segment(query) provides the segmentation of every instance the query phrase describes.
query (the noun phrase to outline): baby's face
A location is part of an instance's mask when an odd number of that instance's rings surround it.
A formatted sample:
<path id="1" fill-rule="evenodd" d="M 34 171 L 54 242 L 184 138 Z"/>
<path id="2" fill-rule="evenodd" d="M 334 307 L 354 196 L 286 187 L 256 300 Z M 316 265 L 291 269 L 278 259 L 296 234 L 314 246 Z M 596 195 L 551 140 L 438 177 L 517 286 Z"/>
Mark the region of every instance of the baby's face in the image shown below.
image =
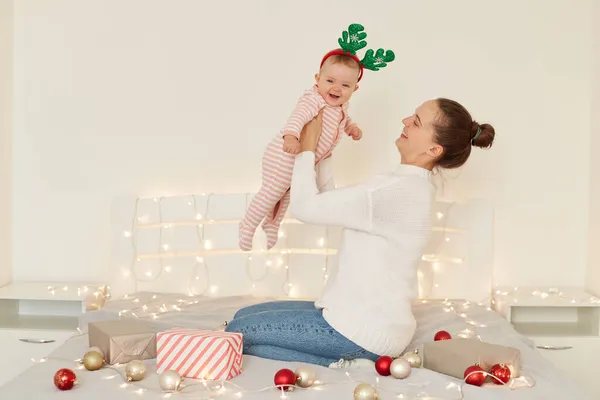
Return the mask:
<path id="1" fill-rule="evenodd" d="M 353 68 L 341 63 L 330 63 L 326 61 L 321 70 L 315 77 L 318 89 L 318 93 L 323 97 L 328 105 L 333 106 L 339 106 L 347 102 L 358 87 L 357 85 L 358 77 L 358 68 Z"/>

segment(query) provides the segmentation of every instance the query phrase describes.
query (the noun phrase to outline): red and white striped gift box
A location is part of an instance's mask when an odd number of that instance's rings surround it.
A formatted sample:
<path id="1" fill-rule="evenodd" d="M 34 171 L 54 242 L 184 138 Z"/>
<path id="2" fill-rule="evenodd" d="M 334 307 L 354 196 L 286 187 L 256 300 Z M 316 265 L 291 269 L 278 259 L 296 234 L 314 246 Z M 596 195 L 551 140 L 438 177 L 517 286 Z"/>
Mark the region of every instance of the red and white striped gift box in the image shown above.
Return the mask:
<path id="1" fill-rule="evenodd" d="M 240 374 L 242 369 L 242 363 L 243 337 L 241 333 L 233 333 L 221 331 L 192 330 L 177 328 L 158 333 L 156 341 L 157 349 L 156 361 L 158 374 L 168 370 L 173 370 L 177 372 L 183 377 L 208 380 L 228 380 Z"/>

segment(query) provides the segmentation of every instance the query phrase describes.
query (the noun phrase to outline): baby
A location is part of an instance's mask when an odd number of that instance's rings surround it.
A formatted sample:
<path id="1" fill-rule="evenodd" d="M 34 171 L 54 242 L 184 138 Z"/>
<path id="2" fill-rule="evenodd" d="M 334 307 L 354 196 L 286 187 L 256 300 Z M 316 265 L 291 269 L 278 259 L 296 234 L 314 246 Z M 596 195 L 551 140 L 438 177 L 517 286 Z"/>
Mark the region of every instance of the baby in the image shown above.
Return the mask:
<path id="1" fill-rule="evenodd" d="M 361 61 L 355 53 L 366 46 L 364 28 L 358 24 L 351 24 L 338 40 L 341 48 L 329 52 L 322 59 L 319 72 L 315 76 L 316 84 L 301 96 L 281 132 L 272 139 L 268 145 L 262 159 L 262 186 L 251 202 L 245 216 L 239 225 L 239 245 L 242 250 L 251 251 L 254 234 L 259 224 L 264 220 L 262 226 L 267 238 L 267 250 L 276 245 L 280 225 L 288 208 L 290 197 L 289 193 L 295 157 L 300 148 L 299 137 L 304 125 L 313 118 L 323 109 L 323 128 L 315 154 L 316 165 L 331 155 L 332 152 L 344 135 L 360 140 L 363 132 L 351 119 L 348 114 L 348 101 L 357 89 L 365 68 L 377 71 L 396 58 L 392 50 L 368 50 Z"/>
<path id="2" fill-rule="evenodd" d="M 313 88 L 305 93 L 298 103 L 294 111 L 288 120 L 281 133 L 283 137 L 283 151 L 293 154 L 297 154 L 300 148 L 299 139 L 299 134 L 305 123 L 314 118 L 321 108 L 326 108 L 325 112 L 336 114 L 331 122 L 334 126 L 329 127 L 334 129 L 333 136 L 337 136 L 338 129 L 345 117 L 344 132 L 355 140 L 359 140 L 363 133 L 347 114 L 348 102 L 353 94 L 358 88 L 359 75 L 361 71 L 359 63 L 349 56 L 335 52 L 325 58 L 319 72 L 315 76 L 316 83 Z M 328 129 L 323 128 L 324 133 L 333 133 Z"/>

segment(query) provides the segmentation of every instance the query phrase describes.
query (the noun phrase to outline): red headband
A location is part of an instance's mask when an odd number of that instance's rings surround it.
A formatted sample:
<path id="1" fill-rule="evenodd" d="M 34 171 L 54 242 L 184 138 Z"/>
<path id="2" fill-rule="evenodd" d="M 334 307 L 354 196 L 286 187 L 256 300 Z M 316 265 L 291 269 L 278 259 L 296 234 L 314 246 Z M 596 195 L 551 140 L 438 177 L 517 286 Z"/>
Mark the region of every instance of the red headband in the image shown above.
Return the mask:
<path id="1" fill-rule="evenodd" d="M 328 58 L 334 55 L 343 55 L 351 58 L 356 61 L 358 65 L 360 70 L 358 80 L 359 83 L 362 78 L 364 69 L 360 59 L 355 55 L 354 55 L 347 51 L 345 51 L 341 49 L 337 49 L 329 52 L 324 56 L 321 62 L 320 67 L 320 69 Z"/>

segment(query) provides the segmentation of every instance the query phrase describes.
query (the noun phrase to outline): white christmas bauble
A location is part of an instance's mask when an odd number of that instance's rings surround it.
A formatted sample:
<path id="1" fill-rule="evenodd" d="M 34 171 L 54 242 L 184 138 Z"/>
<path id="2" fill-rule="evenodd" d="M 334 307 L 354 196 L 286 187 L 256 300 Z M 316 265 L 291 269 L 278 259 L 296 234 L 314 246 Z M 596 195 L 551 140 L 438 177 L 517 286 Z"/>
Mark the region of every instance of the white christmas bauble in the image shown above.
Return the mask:
<path id="1" fill-rule="evenodd" d="M 180 388 L 183 380 L 179 373 L 175 371 L 171 370 L 163 371 L 159 376 L 159 385 L 163 391 L 178 391 Z"/>
<path id="2" fill-rule="evenodd" d="M 312 368 L 303 366 L 297 368 L 295 372 L 296 378 L 296 385 L 302 388 L 307 388 L 313 385 L 316 379 L 316 372 Z"/>
<path id="3" fill-rule="evenodd" d="M 403 379 L 409 376 L 411 372 L 411 367 L 408 360 L 404 358 L 397 358 L 391 363 L 390 368 L 390 372 L 392 376 L 398 379 Z"/>

